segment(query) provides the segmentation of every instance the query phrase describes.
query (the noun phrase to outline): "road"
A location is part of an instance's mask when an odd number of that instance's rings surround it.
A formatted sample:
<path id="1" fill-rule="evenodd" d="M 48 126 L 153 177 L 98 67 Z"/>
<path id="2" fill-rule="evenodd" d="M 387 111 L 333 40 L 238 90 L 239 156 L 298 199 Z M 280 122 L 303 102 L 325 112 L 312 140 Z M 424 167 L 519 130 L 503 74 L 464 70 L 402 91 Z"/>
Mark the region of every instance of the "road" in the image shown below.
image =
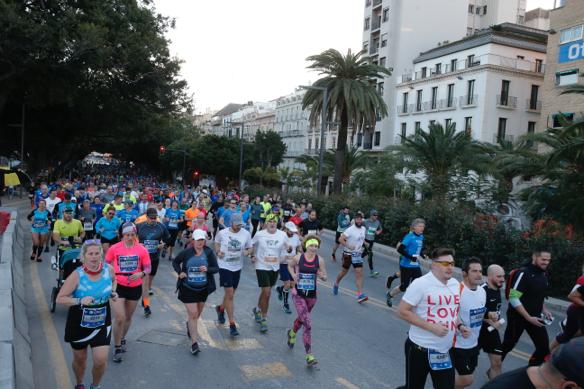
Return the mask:
<path id="1" fill-rule="evenodd" d="M 291 326 L 296 315 L 287 315 L 281 310 L 275 292 L 272 296 L 268 334 L 260 334 L 251 312 L 257 300 L 258 290 L 252 265 L 247 260 L 236 297 L 235 311 L 241 335 L 235 339 L 230 338 L 227 327 L 217 323 L 214 307 L 222 299 L 223 293 L 220 289 L 210 296 L 201 320 L 202 352 L 196 357 L 189 353 L 190 343 L 185 334 L 185 309 L 174 293 L 176 279 L 169 260 L 162 260 L 154 285 L 154 295 L 151 301 L 153 313 L 150 318 L 143 317 L 140 307 L 136 312 L 128 338 L 128 350 L 121 365 L 110 361 L 101 387 L 137 389 L 177 387 L 224 388 L 279 388 L 309 385 L 320 388 L 394 388 L 403 384 L 404 370 L 403 345 L 409 328 L 385 303 L 385 275 L 396 270 L 396 264 L 387 257 L 376 253 L 376 266 L 383 276 L 377 279 L 365 278 L 365 289 L 370 298 L 369 302 L 359 305 L 355 298 L 352 270 L 341 285 L 341 294 L 332 296 L 330 284 L 320 283 L 318 287 L 318 302 L 313 312 L 313 351 L 319 362 L 318 368 L 305 367 L 303 347 L 300 340 L 294 350 L 289 350 L 285 343 L 285 330 Z M 73 374 L 70 367 L 72 357 L 70 347 L 62 341 L 67 308 L 58 305 L 55 313 L 49 313 L 48 304 L 51 289 L 56 283 L 56 272 L 50 269 L 49 254 L 45 253 L 43 263 L 30 262 L 27 251 L 24 258 L 27 287 L 27 312 L 30 326 L 35 384 L 40 388 L 69 388 L 73 386 Z M 532 348 L 529 340 L 522 339 L 515 352 L 505 360 L 504 371 L 525 365 Z M 331 279 L 338 273 L 340 265 L 329 260 L 333 240 L 325 237 L 321 251 L 327 260 L 327 270 Z M 488 363 L 486 355 L 481 354 L 473 388 L 479 388 L 484 382 Z M 23 217 L 26 207 L 20 211 L 20 236 L 26 239 L 26 247 L 30 247 L 29 224 Z M 88 370 L 86 384 L 91 379 Z"/>

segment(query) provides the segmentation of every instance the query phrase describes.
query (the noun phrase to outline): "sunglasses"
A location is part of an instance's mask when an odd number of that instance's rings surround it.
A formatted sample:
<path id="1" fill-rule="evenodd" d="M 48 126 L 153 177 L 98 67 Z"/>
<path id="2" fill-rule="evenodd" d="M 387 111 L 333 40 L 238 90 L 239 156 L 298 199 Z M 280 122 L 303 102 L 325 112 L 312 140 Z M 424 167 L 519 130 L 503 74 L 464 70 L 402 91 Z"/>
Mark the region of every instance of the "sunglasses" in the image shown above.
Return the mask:
<path id="1" fill-rule="evenodd" d="M 101 244 L 101 240 L 99 239 L 89 239 L 91 240 L 87 240 L 82 244 L 87 245 L 99 245 Z"/>
<path id="2" fill-rule="evenodd" d="M 438 264 L 443 267 L 454 267 L 455 265 L 454 261 L 434 261 L 434 263 Z"/>
<path id="3" fill-rule="evenodd" d="M 113 212 L 108 212 L 108 215 L 112 215 L 112 216 L 116 214 Z"/>

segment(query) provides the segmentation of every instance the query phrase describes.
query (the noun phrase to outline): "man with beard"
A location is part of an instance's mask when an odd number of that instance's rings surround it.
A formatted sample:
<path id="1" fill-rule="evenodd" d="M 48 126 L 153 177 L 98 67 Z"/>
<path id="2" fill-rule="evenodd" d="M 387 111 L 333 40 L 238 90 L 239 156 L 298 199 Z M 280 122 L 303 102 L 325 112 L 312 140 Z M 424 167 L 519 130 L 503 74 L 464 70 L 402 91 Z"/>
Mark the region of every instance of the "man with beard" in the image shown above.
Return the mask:
<path id="1" fill-rule="evenodd" d="M 487 282 L 482 286 L 486 293 L 486 311 L 480 333 L 479 338 L 479 347 L 488 355 L 490 363 L 490 367 L 487 371 L 488 378 L 492 379 L 501 374 L 502 356 L 502 351 L 501 338 L 498 330 L 504 323 L 500 312 L 502 300 L 501 295 L 501 290 L 505 281 L 505 273 L 503 268 L 498 265 L 494 264 L 487 267 Z"/>

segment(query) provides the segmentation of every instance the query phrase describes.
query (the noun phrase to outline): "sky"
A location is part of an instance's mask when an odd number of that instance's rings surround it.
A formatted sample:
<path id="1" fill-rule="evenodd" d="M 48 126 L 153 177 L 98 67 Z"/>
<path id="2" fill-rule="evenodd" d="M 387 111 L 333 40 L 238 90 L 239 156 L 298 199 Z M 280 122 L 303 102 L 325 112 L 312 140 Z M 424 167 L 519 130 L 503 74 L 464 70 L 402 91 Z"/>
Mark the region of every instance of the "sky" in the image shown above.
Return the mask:
<path id="1" fill-rule="evenodd" d="M 344 53 L 350 48 L 357 51 L 361 47 L 364 0 L 155 0 L 156 10 L 163 15 L 175 18 L 177 27 L 167 34 L 171 42 L 171 53 L 184 61 L 181 73 L 188 83 L 190 92 L 194 97 L 195 112 L 202 113 L 209 109 L 215 111 L 231 102 L 268 101 L 292 93 L 298 85 L 305 85 L 318 79 L 318 74 L 306 69 L 306 58 L 332 47 Z M 554 0 L 527 0 L 527 9 L 552 7 Z"/>

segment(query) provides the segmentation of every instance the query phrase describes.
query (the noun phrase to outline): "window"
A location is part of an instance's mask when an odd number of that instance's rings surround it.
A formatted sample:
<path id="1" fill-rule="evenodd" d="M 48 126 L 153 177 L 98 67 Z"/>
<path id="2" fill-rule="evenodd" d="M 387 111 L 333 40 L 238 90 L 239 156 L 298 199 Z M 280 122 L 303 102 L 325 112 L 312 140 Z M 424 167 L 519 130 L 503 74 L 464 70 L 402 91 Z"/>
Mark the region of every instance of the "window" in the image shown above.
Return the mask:
<path id="1" fill-rule="evenodd" d="M 500 101 L 499 100 L 500 105 L 507 106 L 509 103 L 509 93 L 510 81 L 506 80 L 502 80 L 501 90 Z"/>
<path id="2" fill-rule="evenodd" d="M 435 74 L 441 74 L 441 65 L 443 64 L 439 63 L 435 65 Z"/>
<path id="3" fill-rule="evenodd" d="M 336 137 L 333 136 L 332 138 L 332 142 L 331 147 L 332 148 L 336 147 Z"/>
<path id="4" fill-rule="evenodd" d="M 366 19 L 365 17 L 364 26 L 364 30 L 369 30 L 370 28 L 370 19 L 368 16 Z"/>
<path id="5" fill-rule="evenodd" d="M 579 25 L 573 27 L 564 29 L 560 31 L 560 39 L 559 43 L 561 44 L 577 40 L 582 39 L 583 35 L 583 29 L 584 25 Z"/>
<path id="6" fill-rule="evenodd" d="M 475 84 L 475 80 L 468 80 L 467 87 L 467 96 L 466 103 L 467 105 L 471 105 L 474 104 L 474 96 Z"/>
<path id="7" fill-rule="evenodd" d="M 562 127 L 564 124 L 564 122 L 568 122 L 565 124 L 568 124 L 572 122 L 574 117 L 573 113 L 560 113 L 552 115 L 553 122 L 552 123 L 552 127 L 555 128 Z"/>
<path id="8" fill-rule="evenodd" d="M 384 82 L 379 82 L 377 86 L 378 86 L 378 93 L 383 96 L 384 90 Z"/>
<path id="9" fill-rule="evenodd" d="M 453 106 L 454 94 L 454 84 L 448 84 L 447 89 L 447 107 L 451 107 Z"/>
<path id="10" fill-rule="evenodd" d="M 308 149 L 309 151 L 312 147 L 312 139 L 308 139 Z"/>
<path id="11" fill-rule="evenodd" d="M 317 137 L 315 140 L 315 150 L 319 150 L 319 140 Z"/>
<path id="12" fill-rule="evenodd" d="M 467 135 L 471 136 L 472 134 L 472 117 L 465 117 L 464 120 L 464 130 Z"/>
<path id="13" fill-rule="evenodd" d="M 476 14 L 479 15 L 480 15 L 481 7 L 476 7 Z"/>
<path id="14" fill-rule="evenodd" d="M 422 67 L 421 72 L 421 78 L 426 78 L 427 76 L 427 67 Z"/>
<path id="15" fill-rule="evenodd" d="M 529 105 L 529 109 L 534 110 L 536 110 L 538 105 L 538 96 L 539 86 L 537 85 L 532 85 L 531 88 L 530 101 Z"/>
<path id="16" fill-rule="evenodd" d="M 366 41 L 364 42 L 363 43 L 363 50 L 367 52 L 368 51 L 369 43 L 370 42 Z"/>
<path id="17" fill-rule="evenodd" d="M 418 112 L 422 110 L 422 104 L 423 90 L 417 90 L 416 103 L 416 111 L 418 111 Z"/>
<path id="18" fill-rule="evenodd" d="M 383 13 L 382 20 L 383 22 L 387 22 L 389 19 L 389 8 L 385 8 L 384 10 L 383 8 Z"/>
<path id="19" fill-rule="evenodd" d="M 415 133 L 418 134 L 421 130 L 421 122 L 417 121 L 415 123 Z"/>
<path id="20" fill-rule="evenodd" d="M 574 84 L 578 82 L 578 76 L 579 70 L 577 69 L 567 70 L 569 71 L 560 72 L 556 73 L 556 85 L 559 86 Z"/>
<path id="21" fill-rule="evenodd" d="M 371 0 L 366 0 L 366 7 L 371 6 Z"/>
<path id="22" fill-rule="evenodd" d="M 445 128 L 450 126 L 452 124 L 452 120 L 451 118 L 447 118 L 446 120 L 445 118 Z"/>
<path id="23" fill-rule="evenodd" d="M 402 98 L 402 104 L 403 108 L 402 109 L 402 113 L 407 113 L 408 111 L 408 100 L 409 94 L 408 92 L 404 92 Z"/>
<path id="24" fill-rule="evenodd" d="M 384 67 L 386 66 L 386 57 L 381 57 L 383 58 L 380 58 L 379 62 L 379 66 Z"/>
<path id="25" fill-rule="evenodd" d="M 431 109 L 436 109 L 437 107 L 437 103 L 438 87 L 434 87 L 432 88 L 431 103 Z"/>
<path id="26" fill-rule="evenodd" d="M 507 119 L 505 118 L 499 118 L 498 124 L 497 137 L 497 142 L 501 142 L 501 141 L 505 140 L 506 134 L 506 129 Z"/>
<path id="27" fill-rule="evenodd" d="M 486 15 L 487 13 L 487 5 L 483 6 L 483 15 Z"/>
<path id="28" fill-rule="evenodd" d="M 403 145 L 405 139 L 407 135 L 407 123 L 403 122 L 401 124 L 401 142 Z"/>
<path id="29" fill-rule="evenodd" d="M 467 62 L 466 66 L 467 68 L 472 67 L 477 65 L 477 63 L 475 63 L 475 55 L 471 55 L 467 56 Z"/>
<path id="30" fill-rule="evenodd" d="M 526 58 L 522 55 L 517 55 L 517 59 L 522 60 L 523 60 Z"/>
<path id="31" fill-rule="evenodd" d="M 429 126 L 433 126 L 434 125 L 436 121 L 434 120 L 430 120 L 429 122 Z"/>
<path id="32" fill-rule="evenodd" d="M 387 45 L 387 34 L 383 34 L 381 37 L 381 47 L 386 47 Z"/>
<path id="33" fill-rule="evenodd" d="M 527 132 L 530 136 L 531 135 L 535 133 L 535 128 L 536 122 L 534 122 L 530 121 L 529 123 L 528 121 L 528 127 Z"/>
<path id="34" fill-rule="evenodd" d="M 456 71 L 457 69 L 457 61 L 456 59 L 452 59 L 450 62 L 450 65 L 451 71 Z"/>
<path id="35" fill-rule="evenodd" d="M 472 13 L 470 14 L 474 13 L 474 5 L 470 4 L 468 6 L 468 13 Z"/>
<path id="36" fill-rule="evenodd" d="M 361 147 L 363 142 L 363 134 L 364 133 L 360 132 L 357 135 L 357 147 Z"/>
<path id="37" fill-rule="evenodd" d="M 380 144 L 380 131 L 376 131 L 374 135 L 374 146 L 379 146 Z"/>

